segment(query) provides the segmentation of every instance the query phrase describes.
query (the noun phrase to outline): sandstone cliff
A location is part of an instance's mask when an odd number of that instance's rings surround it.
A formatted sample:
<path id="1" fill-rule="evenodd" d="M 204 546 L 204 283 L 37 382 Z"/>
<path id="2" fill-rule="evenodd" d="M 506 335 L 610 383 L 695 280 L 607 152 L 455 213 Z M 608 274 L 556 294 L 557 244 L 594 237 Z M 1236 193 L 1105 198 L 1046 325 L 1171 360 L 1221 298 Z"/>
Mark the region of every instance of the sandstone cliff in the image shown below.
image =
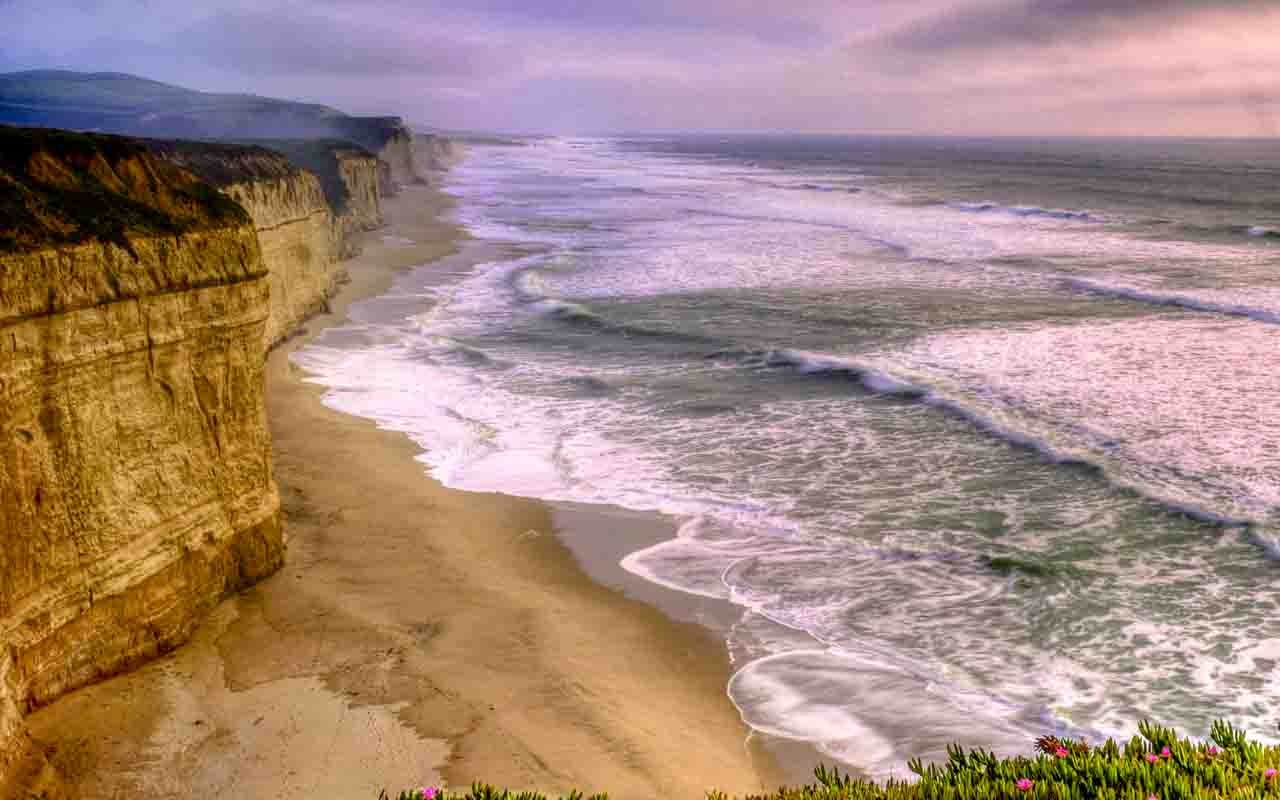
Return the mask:
<path id="1" fill-rule="evenodd" d="M 384 194 L 381 187 L 385 181 L 386 162 L 359 148 L 349 147 L 334 150 L 339 174 L 346 193 L 346 201 L 339 211 L 339 226 L 345 241 L 356 232 L 373 230 L 383 225 L 381 199 Z"/>
<path id="2" fill-rule="evenodd" d="M 323 139 L 319 140 L 264 140 L 256 143 L 284 154 L 293 165 L 317 176 L 329 207 L 335 217 L 335 228 L 340 256 L 345 257 L 351 252 L 351 237 L 357 232 L 373 230 L 383 225 L 381 204 L 384 187 L 390 167 L 370 152 L 346 140 Z"/>
<path id="3" fill-rule="evenodd" d="M 424 180 L 418 169 L 415 159 L 414 134 L 398 119 L 393 118 L 394 124 L 390 125 L 386 131 L 386 139 L 376 150 L 378 157 L 389 166 L 390 184 L 382 186 L 383 194 L 393 195 L 399 186 L 420 183 Z"/>
<path id="4" fill-rule="evenodd" d="M 343 141 L 323 140 L 319 141 L 264 141 L 263 146 L 202 143 L 151 143 L 154 150 L 215 185 L 245 208 L 251 216 L 268 274 L 271 309 L 266 328 L 267 346 L 275 345 L 289 334 L 301 321 L 322 309 L 344 274 L 339 262 L 352 253 L 351 237 L 356 233 L 382 226 L 377 158 L 358 147 Z"/>
<path id="5" fill-rule="evenodd" d="M 447 170 L 461 159 L 463 154 L 461 145 L 452 139 L 438 134 L 418 134 L 415 141 L 416 149 L 416 163 L 424 176 L 437 175 Z"/>
<path id="6" fill-rule="evenodd" d="M 0 127 L 0 459 L 0 796 L 15 796 L 14 782 L 40 771 L 39 754 L 29 749 L 19 715 L 64 693 L 158 655 L 182 642 L 205 613 L 224 596 L 278 569 L 284 554 L 262 395 L 264 336 L 271 316 L 269 278 L 255 226 L 242 208 L 190 173 L 137 141 Z M 290 186 L 282 174 L 254 200 L 287 221 L 319 191 L 304 179 Z"/>
<path id="7" fill-rule="evenodd" d="M 276 570 L 283 560 L 283 544 L 262 397 L 264 351 L 324 304 L 343 274 L 339 262 L 351 249 L 352 234 L 382 225 L 381 188 L 394 167 L 350 141 L 270 141 L 267 145 L 164 142 L 0 126 L 0 797 L 20 796 L 16 787 L 42 787 L 56 796 L 56 780 L 22 728 L 23 714 L 72 689 L 129 668 L 180 644 L 218 600 Z M 424 162 L 438 168 L 453 150 L 446 141 L 411 142 Z M 411 154 L 399 167 L 416 170 Z"/>

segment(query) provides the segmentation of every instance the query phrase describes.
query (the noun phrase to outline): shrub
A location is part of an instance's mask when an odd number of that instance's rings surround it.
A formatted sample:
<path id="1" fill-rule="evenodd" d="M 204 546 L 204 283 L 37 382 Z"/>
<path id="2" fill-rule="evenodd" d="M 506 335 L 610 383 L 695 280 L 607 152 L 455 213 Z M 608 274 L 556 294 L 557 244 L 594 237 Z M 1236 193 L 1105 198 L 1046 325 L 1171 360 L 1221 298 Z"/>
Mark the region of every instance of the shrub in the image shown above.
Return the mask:
<path id="1" fill-rule="evenodd" d="M 1280 748 L 1249 741 L 1244 733 L 1223 722 L 1214 723 L 1209 742 L 1198 743 L 1178 738 L 1174 730 L 1143 722 L 1138 734 L 1122 746 L 1111 740 L 1094 748 L 1081 741 L 1044 737 L 1037 741 L 1035 756 L 1002 759 L 987 751 L 950 746 L 946 764 L 925 766 L 916 758 L 907 765 L 919 779 L 912 781 L 891 779 L 883 783 L 861 780 L 821 766 L 815 770 L 816 783 L 802 787 L 783 788 L 771 794 L 751 796 L 748 800 L 1280 800 Z M 428 790 L 426 800 L 548 800 L 544 795 L 530 792 L 515 794 L 477 783 L 465 794 Z M 423 800 L 423 790 L 401 793 L 396 800 Z M 711 791 L 707 800 L 728 800 L 725 794 Z M 574 791 L 567 800 L 583 800 L 583 794 Z M 603 794 L 588 800 L 603 800 Z"/>

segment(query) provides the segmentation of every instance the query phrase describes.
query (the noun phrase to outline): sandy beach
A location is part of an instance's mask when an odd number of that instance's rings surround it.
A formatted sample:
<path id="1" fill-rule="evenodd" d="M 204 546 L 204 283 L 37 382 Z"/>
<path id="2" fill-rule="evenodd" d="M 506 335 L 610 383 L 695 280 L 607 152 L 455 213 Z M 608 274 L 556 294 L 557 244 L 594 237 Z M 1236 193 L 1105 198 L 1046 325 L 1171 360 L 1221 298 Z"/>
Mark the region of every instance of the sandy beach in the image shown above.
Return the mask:
<path id="1" fill-rule="evenodd" d="M 589 538 L 591 527 L 615 524 L 605 512 L 560 513 L 537 501 L 448 490 L 426 476 L 409 439 L 328 409 L 288 356 L 320 330 L 343 321 L 349 303 L 383 292 L 407 268 L 429 262 L 443 272 L 469 269 L 486 251 L 440 218 L 451 201 L 433 188 L 412 187 L 386 205 L 388 226 L 365 236 L 362 255 L 347 263 L 351 278 L 327 312 L 269 356 L 266 391 L 276 468 L 287 519 L 288 559 L 281 573 L 220 606 L 186 646 L 142 669 L 75 693 L 28 718 L 35 736 L 48 748 L 53 762 L 85 798 L 213 796 L 261 799 L 308 794 L 359 799 L 442 780 L 455 789 L 478 779 L 519 789 L 606 791 L 615 798 L 700 797 L 710 787 L 741 794 L 777 783 L 773 760 L 750 735 L 724 691 L 730 667 L 723 643 L 705 626 L 673 619 L 627 593 L 624 585 L 592 580 L 556 532 L 570 524 L 574 540 Z"/>

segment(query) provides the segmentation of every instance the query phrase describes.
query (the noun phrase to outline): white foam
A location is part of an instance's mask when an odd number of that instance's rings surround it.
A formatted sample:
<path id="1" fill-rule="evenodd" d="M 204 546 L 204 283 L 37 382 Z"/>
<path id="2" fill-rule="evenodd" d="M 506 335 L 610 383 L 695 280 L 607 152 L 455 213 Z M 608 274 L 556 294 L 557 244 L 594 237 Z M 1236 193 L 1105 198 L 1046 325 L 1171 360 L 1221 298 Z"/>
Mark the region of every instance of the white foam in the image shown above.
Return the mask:
<path id="1" fill-rule="evenodd" d="M 1189 309 L 1250 318 L 1262 322 L 1280 324 L 1280 287 L 1252 286 L 1230 289 L 1198 287 L 1173 291 L 1142 287 L 1122 278 L 1107 280 L 1072 278 L 1064 278 L 1067 284 L 1079 290 L 1135 300 L 1156 305 L 1176 306 Z"/>
<path id="2" fill-rule="evenodd" d="M 1200 317 L 1201 328 L 1100 327 L 1088 320 L 1053 328 L 958 329 L 870 356 L 780 347 L 766 359 L 644 362 L 576 346 L 531 348 L 504 334 L 528 326 L 546 336 L 564 315 L 605 324 L 612 301 L 683 301 L 711 291 L 840 289 L 889 304 L 896 293 L 952 291 L 957 298 L 1062 298 L 1061 275 L 992 268 L 965 259 L 1048 253 L 1104 258 L 1128 243 L 1101 226 L 1031 214 L 965 215 L 953 208 L 892 208 L 869 192 L 849 197 L 814 191 L 742 191 L 741 168 L 616 155 L 607 142 L 561 143 L 472 160 L 451 177 L 474 232 L 544 245 L 544 252 L 515 262 L 485 265 L 435 294 L 436 306 L 403 323 L 333 333 L 294 357 L 329 388 L 324 402 L 412 436 L 432 474 L 454 487 L 657 510 L 682 519 L 678 538 L 628 555 L 623 568 L 670 588 L 728 600 L 746 609 L 733 650 L 742 666 L 730 690 L 749 722 L 763 730 L 812 741 L 846 762 L 889 771 L 917 746 L 933 753 L 954 738 L 1026 744 L 1047 731 L 1123 732 L 1142 714 L 1198 726 L 1198 712 L 1231 711 L 1256 728 L 1266 722 L 1253 707 L 1280 701 L 1280 686 L 1225 692 L 1210 679 L 1230 674 L 1238 659 L 1216 655 L 1224 631 L 1238 654 L 1257 644 L 1261 621 L 1229 600 L 1258 568 L 1225 536 L 1215 545 L 1195 525 L 1133 523 L 1135 502 L 1094 479 L 1067 482 L 1045 461 L 1088 458 L 1111 470 L 1133 452 L 1186 474 L 1158 473 L 1154 488 L 1190 502 L 1218 503 L 1185 487 L 1185 478 L 1207 473 L 1248 491 L 1228 499 L 1267 503 L 1267 477 L 1273 432 L 1264 426 L 1243 441 L 1241 421 L 1275 407 L 1274 383 L 1250 362 L 1268 363 L 1267 338 L 1231 326 L 1257 323 Z M 772 367 L 821 390 L 769 401 L 746 394 L 746 412 L 682 417 L 652 387 L 679 381 L 701 388 Z M 841 391 L 844 375 L 871 391 L 925 402 L 862 402 L 860 390 Z M 988 564 L 995 555 L 1054 567 L 1041 576 Z M 995 446 L 975 428 L 1038 450 L 1046 459 Z M 1134 257 L 1170 257 L 1176 248 L 1137 242 Z M 1195 259 L 1225 254 L 1240 269 L 1239 251 L 1192 247 Z M 573 379 L 610 388 L 607 392 L 564 391 Z M 1069 569 L 1080 551 L 1091 554 L 1081 575 Z M 1175 430 L 1180 441 L 1160 442 L 1163 430 Z M 1141 629 L 1153 642 L 1130 647 Z M 1193 687 L 1169 677 L 1195 673 Z M 996 533 L 977 526 L 979 510 Z M 761 619 L 776 628 L 756 636 Z M 761 166 L 761 180 L 782 180 Z"/>
<path id="3" fill-rule="evenodd" d="M 946 746 L 954 741 L 978 739 L 1009 756 L 1026 751 L 1026 734 L 1016 722 L 991 718 L 993 703 L 983 702 L 982 716 L 975 716 L 963 697 L 936 693 L 928 680 L 872 658 L 827 650 L 797 650 L 752 661 L 733 675 L 727 691 L 748 725 L 775 736 L 814 743 L 823 751 L 844 762 L 858 764 L 878 778 L 911 776 L 904 764 L 915 756 L 930 761 L 946 761 Z M 976 726 L 993 726 L 979 732 Z"/>
<path id="4" fill-rule="evenodd" d="M 1106 468 L 1117 479 L 1176 505 L 1222 520 L 1265 520 L 1280 508 L 1280 425 L 1267 410 L 1280 403 L 1280 379 L 1269 366 L 1274 347 L 1271 328 L 1247 321 L 1191 317 L 1176 319 L 1141 319 L 1120 322 L 1044 326 L 1031 330 L 963 331 L 927 337 L 906 350 L 884 355 L 880 360 L 945 389 L 968 414 L 1014 419 L 1011 430 L 1038 431 L 1026 442 L 1060 457 L 1089 461 Z"/>
<path id="5" fill-rule="evenodd" d="M 1003 206 L 990 202 L 960 202 L 951 204 L 951 208 L 972 213 L 997 212 L 1025 218 L 1041 217 L 1050 219 L 1095 222 L 1101 220 L 1094 213 L 1084 210 L 1060 209 L 1048 209 L 1035 206 Z"/>

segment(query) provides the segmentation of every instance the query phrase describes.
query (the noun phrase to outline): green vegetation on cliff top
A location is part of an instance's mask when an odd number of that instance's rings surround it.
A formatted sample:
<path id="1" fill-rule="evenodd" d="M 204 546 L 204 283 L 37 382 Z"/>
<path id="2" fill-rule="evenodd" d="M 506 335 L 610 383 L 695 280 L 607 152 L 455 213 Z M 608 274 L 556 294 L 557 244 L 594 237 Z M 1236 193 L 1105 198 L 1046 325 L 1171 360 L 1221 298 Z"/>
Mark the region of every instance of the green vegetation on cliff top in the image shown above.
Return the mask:
<path id="1" fill-rule="evenodd" d="M 146 142 L 114 136 L 82 134 L 49 129 L 16 128 L 0 125 L 0 253 L 27 251 L 94 240 L 108 241 L 130 250 L 130 237 L 179 235 L 183 233 L 249 223 L 249 216 L 238 204 L 189 171 L 156 155 Z"/>
<path id="2" fill-rule="evenodd" d="M 918 780 L 875 783 L 818 767 L 814 784 L 747 798 L 749 800 L 1280 800 L 1280 748 L 1249 741 L 1243 733 L 1222 722 L 1214 724 L 1210 742 L 1200 743 L 1178 738 L 1173 730 L 1146 723 L 1139 725 L 1140 734 L 1121 746 L 1112 739 L 1097 747 L 1071 740 L 1044 737 L 1036 742 L 1037 756 L 1002 759 L 986 751 L 950 747 L 948 763 L 926 766 L 914 759 L 908 766 Z M 476 783 L 466 792 L 453 793 L 430 787 L 400 792 L 398 800 L 546 800 L 546 796 L 532 792 L 515 793 Z M 727 800 L 724 794 L 711 791 L 707 800 Z M 574 791 L 568 800 L 583 800 L 583 794 Z"/>

